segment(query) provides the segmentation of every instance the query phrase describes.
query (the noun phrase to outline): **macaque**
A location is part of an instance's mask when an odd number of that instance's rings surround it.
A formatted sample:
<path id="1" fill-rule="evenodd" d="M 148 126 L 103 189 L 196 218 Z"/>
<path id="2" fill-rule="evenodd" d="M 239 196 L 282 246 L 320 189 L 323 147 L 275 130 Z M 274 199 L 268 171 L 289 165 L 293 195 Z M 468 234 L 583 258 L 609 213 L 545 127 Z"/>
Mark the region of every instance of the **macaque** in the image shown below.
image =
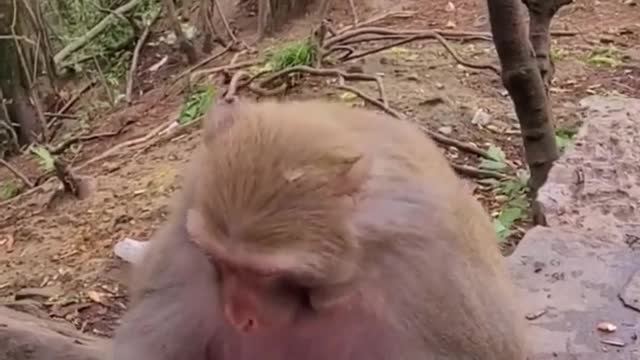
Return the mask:
<path id="1" fill-rule="evenodd" d="M 239 100 L 217 103 L 206 119 L 204 141 L 196 154 L 168 224 L 151 241 L 149 252 L 138 270 L 131 307 L 114 339 L 114 360 L 326 360 L 465 359 L 526 360 L 527 350 L 523 320 L 490 220 L 483 208 L 463 187 L 440 150 L 412 124 L 370 111 L 325 101 L 255 102 Z"/>

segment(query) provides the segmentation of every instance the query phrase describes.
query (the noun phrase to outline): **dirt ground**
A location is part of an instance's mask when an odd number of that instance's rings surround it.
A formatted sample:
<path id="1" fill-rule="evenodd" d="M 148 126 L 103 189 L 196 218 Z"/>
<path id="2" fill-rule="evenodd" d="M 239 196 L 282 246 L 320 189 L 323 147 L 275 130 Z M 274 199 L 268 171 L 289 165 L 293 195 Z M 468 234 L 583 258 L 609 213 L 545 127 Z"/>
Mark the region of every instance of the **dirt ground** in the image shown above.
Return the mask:
<path id="1" fill-rule="evenodd" d="M 126 264 L 113 255 L 113 246 L 124 237 L 146 240 L 165 218 L 169 198 L 179 185 L 182 169 L 201 136 L 195 125 L 180 134 L 149 147 L 141 146 L 115 154 L 82 169 L 81 174 L 90 178 L 95 190 L 87 200 L 49 201 L 56 187 L 48 182 L 36 192 L 0 207 L 0 300 L 11 307 L 32 313 L 66 319 L 83 331 L 109 337 L 126 305 Z M 441 46 L 433 41 L 422 41 L 367 57 L 358 64 L 367 72 L 384 74 L 384 83 L 391 106 L 413 116 L 432 130 L 446 131 L 451 137 L 485 146 L 495 144 L 502 148 L 510 161 L 521 165 L 521 148 L 514 111 L 499 78 L 490 71 L 465 68 L 457 64 Z M 553 28 L 579 34 L 554 38 L 557 71 L 552 90 L 554 116 L 559 127 L 574 126 L 579 120 L 578 100 L 590 94 L 621 94 L 640 97 L 640 4 L 634 1 L 602 0 L 578 1 L 556 16 Z M 90 124 L 93 134 L 116 130 L 125 123 L 133 122 L 121 135 L 84 143 L 79 152 L 64 157 L 73 164 L 79 164 L 125 141 L 147 134 L 156 127 L 175 117 L 183 101 L 183 94 L 165 96 L 169 77 L 184 70 L 187 66 L 179 53 L 159 46 L 149 46 L 143 51 L 140 69 L 146 69 L 167 54 L 170 61 L 155 74 L 141 72 L 138 90 L 144 93 L 130 106 L 122 106 L 108 112 L 96 111 Z M 394 9 L 414 10 L 417 14 L 409 19 L 384 21 L 380 26 L 408 29 L 446 28 L 470 31 L 489 31 L 484 0 L 452 0 L 453 10 L 448 0 L 410 1 L 369 0 L 366 5 L 357 3 L 361 20 Z M 451 43 L 462 57 L 472 62 L 498 64 L 493 44 L 486 41 Z M 325 85 L 327 80 L 311 80 L 291 93 L 290 97 L 337 97 L 342 94 Z M 587 60 L 594 49 L 603 49 L 614 44 L 623 63 L 612 67 L 596 65 Z M 500 206 L 484 186 L 470 179 L 469 184 L 490 212 Z M 12 163 L 34 179 L 40 174 L 33 157 L 12 158 Z M 310 24 L 301 19 L 278 37 L 278 42 L 307 34 Z M 343 4 L 331 13 L 336 27 L 350 24 L 348 6 Z M 473 165 L 476 161 L 453 149 L 445 149 L 452 161 Z M 482 126 L 472 123 L 479 108 L 489 115 L 489 121 Z M 11 174 L 1 168 L 0 181 L 10 178 Z M 91 93 L 77 106 L 90 106 Z M 230 56 L 209 65 L 228 64 Z M 360 88 L 371 93 L 374 88 L 356 84 Z"/>

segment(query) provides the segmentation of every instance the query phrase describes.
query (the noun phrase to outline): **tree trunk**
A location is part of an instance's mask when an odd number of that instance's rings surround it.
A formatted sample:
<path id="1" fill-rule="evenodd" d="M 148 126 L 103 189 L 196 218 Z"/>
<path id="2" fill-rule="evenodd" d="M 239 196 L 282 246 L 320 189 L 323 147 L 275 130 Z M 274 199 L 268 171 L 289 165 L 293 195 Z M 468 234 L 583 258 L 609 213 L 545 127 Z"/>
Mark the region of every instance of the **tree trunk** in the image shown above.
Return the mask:
<path id="1" fill-rule="evenodd" d="M 56 321 L 42 319 L 4 307 L 0 307 L 0 360 L 102 360 L 108 358 L 107 341 L 89 336 L 84 336 L 72 328 L 68 324 Z"/>
<path id="2" fill-rule="evenodd" d="M 270 14 L 267 28 L 267 32 L 272 33 L 280 30 L 282 26 L 288 23 L 291 19 L 303 15 L 310 5 L 318 1 L 314 0 L 269 0 L 271 12 Z"/>
<path id="3" fill-rule="evenodd" d="M 489 14 L 494 43 L 499 57 L 502 69 L 502 80 L 511 97 L 520 123 L 525 152 L 525 157 L 531 173 L 530 186 L 534 196 L 547 179 L 548 173 L 559 154 L 555 139 L 553 120 L 550 103 L 536 58 L 536 54 L 529 39 L 527 26 L 523 18 L 520 14 L 521 6 L 520 0 L 488 0 Z M 536 41 L 536 45 L 540 48 L 544 47 L 543 41 Z"/>
<path id="4" fill-rule="evenodd" d="M 44 124 L 43 111 L 40 106 L 39 97 L 34 87 L 38 77 L 44 73 L 52 78 L 54 74 L 45 70 L 50 68 L 50 53 L 44 45 L 48 42 L 40 39 L 47 36 L 44 27 L 38 25 L 39 3 L 35 1 L 26 1 L 0 0 L 0 25 L 0 80 L 0 84 L 3 106 L 0 112 L 0 119 L 4 124 L 14 128 L 18 135 L 19 145 L 26 145 L 38 141 L 46 141 L 46 128 Z M 37 64 L 38 70 L 31 69 L 32 64 Z M 0 131 L 6 130 L 8 126 L 0 126 Z M 36 56 L 35 52 L 36 46 L 40 47 Z M 18 8 L 14 9 L 13 4 L 17 4 Z M 45 85 L 52 85 L 49 81 Z"/>

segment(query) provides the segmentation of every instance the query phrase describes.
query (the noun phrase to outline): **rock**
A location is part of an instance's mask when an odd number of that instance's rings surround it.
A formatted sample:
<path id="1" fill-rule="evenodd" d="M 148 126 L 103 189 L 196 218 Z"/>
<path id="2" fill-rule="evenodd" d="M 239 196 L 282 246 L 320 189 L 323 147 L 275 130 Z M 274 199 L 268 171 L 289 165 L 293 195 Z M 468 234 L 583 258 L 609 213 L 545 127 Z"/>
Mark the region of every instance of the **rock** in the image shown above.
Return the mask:
<path id="1" fill-rule="evenodd" d="M 640 143 L 636 140 L 640 132 L 640 100 L 627 98 L 594 96 L 584 99 L 580 104 L 586 108 L 583 128 L 577 134 L 575 141 L 555 164 L 546 183 L 539 191 L 537 200 L 543 205 L 549 228 L 537 227 L 529 231 L 508 260 L 518 289 L 518 296 L 523 302 L 522 316 L 526 318 L 533 351 L 529 360 L 555 359 L 578 360 L 628 360 L 640 358 L 640 344 L 636 336 L 640 331 L 640 256 L 633 250 L 640 246 L 640 211 L 636 211 L 640 202 Z M 616 324 L 615 332 L 598 331 L 601 323 Z"/>
<path id="2" fill-rule="evenodd" d="M 548 181 L 539 191 L 538 200 L 543 207 L 549 226 L 565 225 L 587 233 L 594 237 L 625 246 L 625 242 L 630 238 L 640 237 L 640 189 L 640 144 L 637 140 L 640 136 L 640 100 L 617 97 L 592 96 L 581 101 L 581 105 L 586 107 L 586 119 L 575 140 L 557 162 L 550 172 Z"/>
<path id="3" fill-rule="evenodd" d="M 31 360 L 101 360 L 109 358 L 107 342 L 101 339 L 81 334 L 67 324 L 59 321 L 47 320 L 12 310 L 5 307 L 0 307 L 0 360 L 16 360 L 20 359 Z"/>
<path id="4" fill-rule="evenodd" d="M 579 360 L 606 360 L 637 359 L 640 354 L 640 345 L 633 340 L 636 333 L 640 331 L 640 313 L 624 306 L 618 297 L 632 275 L 640 270 L 640 256 L 626 249 L 581 233 L 563 229 L 538 227 L 529 231 L 508 260 L 518 288 L 518 296 L 524 303 L 523 315 L 545 311 L 542 315 L 527 322 L 531 347 L 534 351 L 530 360 L 554 359 Z M 614 335 L 594 330 L 602 320 L 620 325 Z M 607 340 L 622 340 L 625 344 L 622 348 L 602 343 Z M 546 264 L 542 268 L 538 263 Z"/>

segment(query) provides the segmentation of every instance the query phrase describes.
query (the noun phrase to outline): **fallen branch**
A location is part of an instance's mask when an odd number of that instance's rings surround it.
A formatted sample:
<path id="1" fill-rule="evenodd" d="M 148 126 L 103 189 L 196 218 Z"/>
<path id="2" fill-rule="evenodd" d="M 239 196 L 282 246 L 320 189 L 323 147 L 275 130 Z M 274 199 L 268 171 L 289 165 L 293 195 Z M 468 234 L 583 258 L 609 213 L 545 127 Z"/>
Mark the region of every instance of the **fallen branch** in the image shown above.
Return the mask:
<path id="1" fill-rule="evenodd" d="M 161 11 L 158 11 L 151 20 L 142 33 L 136 45 L 134 50 L 132 59 L 130 69 L 128 73 L 126 89 L 125 97 L 128 104 L 131 104 L 132 100 L 133 84 L 137 68 L 139 56 L 142 49 L 150 33 L 151 28 L 156 21 L 160 17 Z"/>
<path id="2" fill-rule="evenodd" d="M 466 143 L 450 138 L 438 133 L 428 129 L 424 126 L 420 126 L 421 130 L 426 133 L 437 142 L 448 146 L 452 146 L 459 149 L 469 153 L 474 154 L 483 158 L 491 160 L 496 160 L 489 155 L 489 153 L 479 148 L 471 143 Z"/>
<path id="3" fill-rule="evenodd" d="M 453 146 L 460 149 L 477 155 L 484 158 L 493 159 L 488 153 L 471 144 L 465 143 L 459 141 L 434 132 L 419 124 L 418 126 L 422 131 L 436 142 L 449 146 Z M 338 88 L 350 92 L 395 118 L 402 119 L 406 119 L 406 116 L 400 112 L 391 108 L 389 105 L 384 103 L 365 94 L 361 91 L 353 87 L 346 85 L 343 78 L 340 78 Z M 466 171 L 466 174 L 478 177 L 491 177 L 499 179 L 507 178 L 509 176 L 491 171 L 477 169 L 469 167 L 453 166 L 460 171 Z"/>
<path id="4" fill-rule="evenodd" d="M 304 73 L 317 76 L 328 77 L 341 77 L 347 80 L 358 81 L 371 81 L 378 82 L 378 77 L 372 75 L 360 73 L 350 73 L 337 69 L 314 68 L 307 66 L 301 65 L 299 66 L 294 66 L 277 72 L 261 82 L 261 87 L 265 88 L 267 87 L 277 80 L 287 76 L 288 75 L 296 73 Z"/>
<path id="5" fill-rule="evenodd" d="M 352 26 L 347 26 L 339 30 L 338 34 L 346 32 L 351 30 L 357 27 L 361 27 L 368 26 L 380 21 L 385 20 L 389 18 L 405 18 L 412 17 L 416 13 L 413 11 L 401 11 L 397 12 L 393 12 L 380 14 L 362 22 L 354 21 L 355 22 Z"/>
<path id="6" fill-rule="evenodd" d="M 172 80 L 174 83 L 185 76 L 188 75 L 194 71 L 210 62 L 215 60 L 227 53 L 233 47 L 233 43 L 229 43 L 224 49 L 217 53 L 215 53 L 203 59 L 196 64 L 190 67 L 178 75 Z"/>
<path id="7" fill-rule="evenodd" d="M 493 171 L 480 169 L 473 167 L 465 165 L 461 165 L 453 163 L 451 163 L 452 168 L 458 173 L 462 175 L 479 178 L 491 178 L 499 180 L 503 180 L 511 178 L 508 175 Z"/>
<path id="8" fill-rule="evenodd" d="M 240 85 L 240 82 L 245 78 L 251 79 L 250 74 L 245 71 L 240 70 L 236 72 L 233 76 L 225 93 L 223 99 L 228 102 L 231 102 L 236 95 Z"/>
<path id="9" fill-rule="evenodd" d="M 117 16 L 113 14 L 121 15 L 134 9 L 142 0 L 132 0 L 127 3 L 114 10 L 97 24 L 84 36 L 70 43 L 54 55 L 54 63 L 59 64 L 71 54 L 84 46 L 103 31 Z"/>
<path id="10" fill-rule="evenodd" d="M 384 45 L 380 47 L 364 51 L 341 58 L 342 61 L 349 61 L 357 59 L 376 53 L 398 46 L 415 41 L 432 38 L 437 40 L 459 64 L 470 68 L 479 69 L 488 69 L 499 75 L 500 71 L 497 67 L 491 64 L 477 64 L 471 63 L 461 58 L 459 54 L 454 50 L 446 39 L 436 31 L 429 31 L 421 34 L 415 35 Z M 395 37 L 397 35 L 390 35 Z"/>
<path id="11" fill-rule="evenodd" d="M 252 66 L 259 64 L 263 61 L 261 60 L 249 60 L 247 61 L 241 62 L 234 64 L 230 64 L 213 68 L 200 70 L 192 73 L 191 78 L 192 81 L 202 76 L 206 75 L 210 75 L 218 73 L 224 71 L 234 70 Z"/>
<path id="12" fill-rule="evenodd" d="M 165 129 L 171 126 L 177 121 L 173 118 L 170 122 L 164 123 L 153 129 L 145 135 L 116 145 L 103 153 L 95 157 L 90 159 L 79 165 L 72 170 L 78 170 L 98 161 L 106 158 L 110 156 L 124 148 L 137 145 L 148 141 Z"/>
<path id="13" fill-rule="evenodd" d="M 17 177 L 29 188 L 33 188 L 34 184 L 28 179 L 28 177 L 21 172 L 16 168 L 6 161 L 4 159 L 0 158 L 0 165 L 4 166 L 5 167 L 12 173 Z"/>
<path id="14" fill-rule="evenodd" d="M 93 79 L 88 83 L 75 94 L 57 113 L 60 114 L 65 114 L 79 99 L 82 95 L 90 89 L 97 83 L 97 79 Z M 50 135 L 50 140 L 56 137 L 59 127 L 54 127 L 55 121 L 61 117 L 56 115 L 49 120 L 48 125 L 52 129 Z"/>
<path id="15" fill-rule="evenodd" d="M 114 137 L 119 135 L 123 133 L 126 128 L 135 121 L 127 121 L 118 130 L 110 132 L 101 133 L 86 135 L 78 136 L 68 139 L 59 145 L 53 148 L 49 149 L 49 152 L 54 155 L 57 155 L 63 152 L 69 147 L 79 142 L 84 142 L 102 138 Z"/>

